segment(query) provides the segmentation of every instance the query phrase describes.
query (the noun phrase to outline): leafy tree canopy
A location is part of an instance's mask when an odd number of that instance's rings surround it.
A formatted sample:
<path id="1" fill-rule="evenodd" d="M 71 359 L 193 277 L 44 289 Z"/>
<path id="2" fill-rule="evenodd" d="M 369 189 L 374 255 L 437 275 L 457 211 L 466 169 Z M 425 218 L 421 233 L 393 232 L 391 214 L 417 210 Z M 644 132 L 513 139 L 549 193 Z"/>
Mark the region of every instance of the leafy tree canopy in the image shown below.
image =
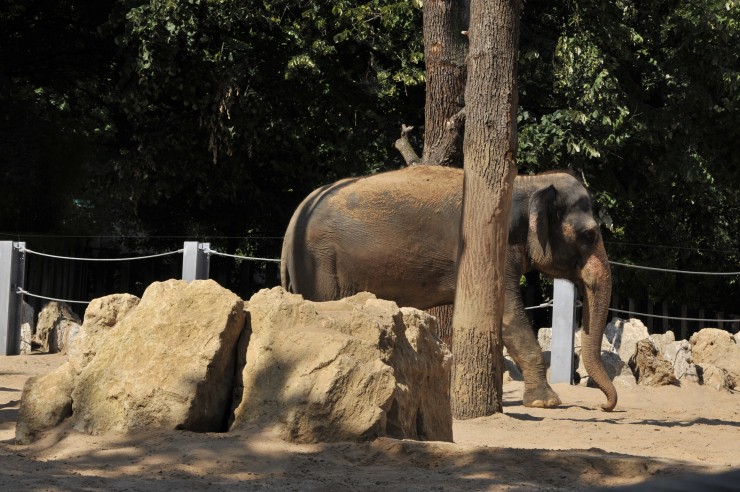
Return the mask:
<path id="1" fill-rule="evenodd" d="M 602 2 L 581 0 L 561 3 L 527 2 L 521 51 L 520 168 L 530 171 L 568 167 L 580 174 L 593 193 L 601 218 L 609 230 L 606 236 L 611 259 L 671 269 L 710 271 L 739 271 L 740 201 L 737 194 L 739 154 L 736 150 L 740 129 L 740 62 L 740 3 L 729 1 L 676 2 L 663 0 Z M 713 304 L 718 295 L 728 300 L 740 298 L 739 277 L 691 277 L 640 272 L 614 267 L 618 289 L 636 297 L 643 295 L 692 305 Z"/>
<path id="2" fill-rule="evenodd" d="M 0 232 L 20 233 L 168 235 L 211 236 L 281 235 L 296 204 L 314 187 L 345 176 L 362 174 L 403 165 L 392 146 L 402 123 L 418 125 L 423 121 L 424 91 L 421 2 L 381 0 L 348 1 L 160 0 L 7 0 L 0 5 Z M 737 194 L 740 86 L 740 4 L 735 0 L 549 1 L 531 0 L 524 4 L 520 48 L 519 166 L 523 172 L 570 167 L 589 185 L 605 228 L 611 259 L 684 270 L 740 270 L 740 200 Z M 614 267 L 617 289 L 627 295 L 709 306 L 732 306 L 740 296 L 739 278 L 645 274 Z"/>

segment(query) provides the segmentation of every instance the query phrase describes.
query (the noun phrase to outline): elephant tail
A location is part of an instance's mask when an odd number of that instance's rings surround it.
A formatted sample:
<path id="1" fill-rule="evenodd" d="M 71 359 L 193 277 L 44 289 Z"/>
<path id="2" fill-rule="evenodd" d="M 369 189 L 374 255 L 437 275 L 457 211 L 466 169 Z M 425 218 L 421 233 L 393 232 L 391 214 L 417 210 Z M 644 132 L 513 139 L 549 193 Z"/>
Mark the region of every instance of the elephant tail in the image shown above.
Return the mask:
<path id="1" fill-rule="evenodd" d="M 289 255 L 287 254 L 288 246 L 287 248 L 288 238 L 287 233 L 283 245 L 281 254 L 280 271 L 281 285 L 283 289 L 289 292 L 293 292 L 292 287 L 290 280 L 289 265 Z"/>

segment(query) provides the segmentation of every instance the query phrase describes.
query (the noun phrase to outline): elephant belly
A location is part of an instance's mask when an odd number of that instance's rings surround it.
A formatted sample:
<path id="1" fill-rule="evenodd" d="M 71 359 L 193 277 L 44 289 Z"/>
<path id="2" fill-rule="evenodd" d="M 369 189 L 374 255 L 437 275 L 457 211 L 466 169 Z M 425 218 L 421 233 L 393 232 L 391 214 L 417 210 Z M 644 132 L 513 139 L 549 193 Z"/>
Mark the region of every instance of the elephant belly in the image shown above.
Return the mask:
<path id="1" fill-rule="evenodd" d="M 364 291 L 371 292 L 379 298 L 395 301 L 399 306 L 406 306 L 424 309 L 438 305 L 454 302 L 455 268 L 451 252 L 447 250 L 440 251 L 438 245 L 403 242 L 396 244 L 389 240 L 377 240 L 373 241 L 351 241 L 336 252 L 336 273 L 341 297 Z"/>

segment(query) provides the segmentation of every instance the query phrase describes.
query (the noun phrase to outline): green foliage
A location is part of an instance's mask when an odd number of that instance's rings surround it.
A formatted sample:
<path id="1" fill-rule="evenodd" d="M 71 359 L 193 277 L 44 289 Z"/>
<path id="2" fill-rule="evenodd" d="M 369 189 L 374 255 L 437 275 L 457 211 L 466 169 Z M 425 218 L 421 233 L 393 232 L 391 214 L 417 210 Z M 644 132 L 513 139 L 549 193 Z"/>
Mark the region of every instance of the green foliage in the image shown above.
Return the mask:
<path id="1" fill-rule="evenodd" d="M 307 2 L 119 0 L 99 4 L 97 8 L 106 15 L 93 16 L 73 0 L 61 3 L 39 2 L 34 13 L 20 1 L 0 12 L 0 23 L 12 33 L 15 28 L 26 41 L 38 39 L 24 22 L 29 15 L 48 20 L 53 29 L 68 29 L 67 15 L 84 27 L 84 37 L 70 33 L 69 40 L 78 43 L 81 51 L 70 60 L 69 80 L 44 80 L 44 84 L 16 77 L 14 70 L 28 60 L 12 60 L 7 87 L 21 86 L 26 96 L 1 98 L 6 103 L 18 98 L 36 109 L 59 136 L 64 130 L 58 116 L 69 112 L 73 132 L 91 137 L 89 152 L 71 178 L 80 184 L 73 194 L 59 197 L 55 209 L 61 211 L 76 199 L 94 204 L 92 208 L 68 211 L 37 228 L 72 231 L 81 226 L 89 233 L 206 234 L 244 235 L 247 229 L 270 235 L 281 235 L 295 204 L 314 187 L 340 177 L 377 171 L 401 163 L 391 147 L 401 121 L 418 120 L 423 111 L 423 67 L 420 26 L 421 12 L 419 4 L 376 0 L 365 2 L 329 1 Z M 51 42 L 32 48 L 39 59 L 56 52 Z M 29 157 L 43 171 L 56 164 Z M 86 59 L 85 52 L 105 48 L 100 58 Z M 28 70 L 30 77 L 40 79 L 39 66 Z M 80 93 L 74 93 L 66 83 L 74 79 Z M 15 154 L 29 155 L 25 143 Z M 20 222 L 2 228 L 18 229 Z"/>
<path id="2" fill-rule="evenodd" d="M 423 123 L 424 93 L 421 2 L 385 0 L 256 1 L 216 0 L 56 0 L 7 0 L 0 5 L 0 153 L 3 157 L 0 185 L 0 232 L 212 236 L 281 235 L 296 204 L 314 187 L 337 179 L 403 165 L 392 145 L 401 124 Z M 524 4 L 520 48 L 519 166 L 525 172 L 569 167 L 590 187 L 612 259 L 654 266 L 693 270 L 740 270 L 740 204 L 737 191 L 740 130 L 740 3 L 734 0 L 667 1 L 530 0 Z M 740 279 L 691 277 L 638 272 L 613 268 L 619 294 L 705 306 L 731 306 L 740 296 Z"/>
<path id="3" fill-rule="evenodd" d="M 730 1 L 677 2 L 664 0 L 603 2 L 581 0 L 564 3 L 528 2 L 525 6 L 520 62 L 520 167 L 526 171 L 571 167 L 590 187 L 605 229 L 610 259 L 666 268 L 707 271 L 737 271 L 740 264 L 740 202 L 737 195 L 740 92 L 738 88 L 740 45 L 740 4 Z M 740 296 L 738 278 L 661 275 L 614 267 L 616 286 L 621 295 L 695 305 L 729 305 Z M 655 247 L 640 247 L 633 244 L 659 245 Z"/>

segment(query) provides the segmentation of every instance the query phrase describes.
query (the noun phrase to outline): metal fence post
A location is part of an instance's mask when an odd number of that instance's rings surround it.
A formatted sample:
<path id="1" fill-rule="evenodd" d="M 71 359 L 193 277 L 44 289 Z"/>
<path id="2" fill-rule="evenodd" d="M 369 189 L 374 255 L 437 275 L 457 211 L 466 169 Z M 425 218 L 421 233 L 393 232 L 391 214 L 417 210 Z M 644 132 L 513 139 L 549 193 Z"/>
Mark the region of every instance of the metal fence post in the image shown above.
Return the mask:
<path id="1" fill-rule="evenodd" d="M 25 269 L 25 252 L 20 251 L 25 248 L 25 242 L 1 241 L 0 246 L 0 354 L 5 355 L 15 355 L 19 353 L 20 345 L 20 321 L 22 296 L 16 290 L 24 287 Z"/>
<path id="2" fill-rule="evenodd" d="M 182 279 L 187 281 L 200 280 L 204 280 L 209 278 L 210 255 L 206 252 L 210 247 L 210 243 L 204 243 L 189 241 L 184 243 L 182 275 Z"/>
<path id="3" fill-rule="evenodd" d="M 575 321 L 575 299 L 576 293 L 574 284 L 568 280 L 560 279 L 555 279 L 554 284 L 553 307 L 553 320 L 551 346 L 550 383 L 567 383 L 572 384 L 574 354 L 573 350 Z"/>

